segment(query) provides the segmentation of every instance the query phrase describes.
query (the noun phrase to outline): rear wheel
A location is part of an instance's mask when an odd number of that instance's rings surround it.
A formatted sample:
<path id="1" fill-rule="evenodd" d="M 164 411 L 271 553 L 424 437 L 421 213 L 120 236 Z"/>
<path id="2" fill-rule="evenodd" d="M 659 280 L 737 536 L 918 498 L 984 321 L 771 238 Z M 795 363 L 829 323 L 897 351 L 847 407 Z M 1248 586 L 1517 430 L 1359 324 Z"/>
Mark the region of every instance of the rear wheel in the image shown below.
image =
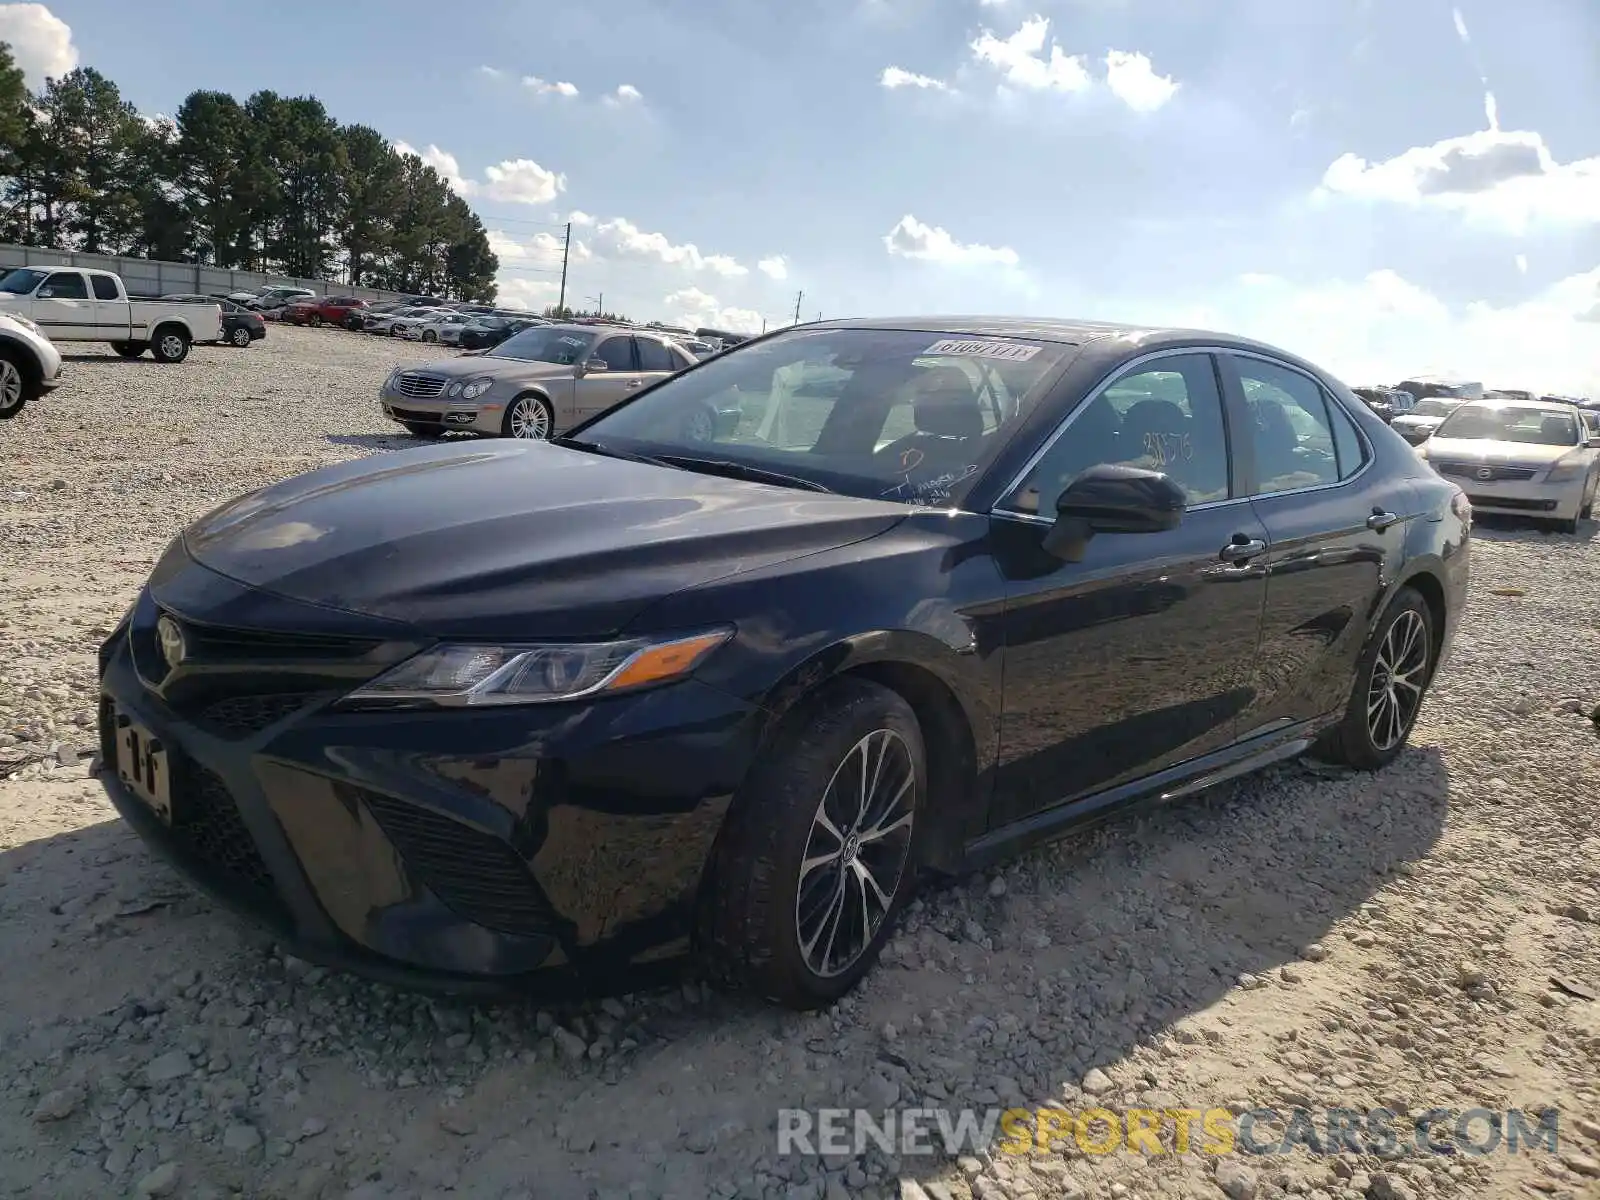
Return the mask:
<path id="1" fill-rule="evenodd" d="M 19 357 L 12 351 L 0 347 L 0 420 L 9 419 L 19 414 L 30 398 L 33 390 Z"/>
<path id="2" fill-rule="evenodd" d="M 1433 615 L 1420 594 L 1408 586 L 1399 591 L 1385 611 L 1358 663 L 1355 681 L 1343 721 L 1320 740 L 1313 751 L 1320 757 L 1361 770 L 1377 770 L 1400 754 L 1414 726 L 1426 690 L 1431 683 L 1434 661 Z"/>
<path id="3" fill-rule="evenodd" d="M 190 341 L 186 331 L 173 327 L 168 327 L 157 331 L 151 346 L 156 360 L 161 363 L 170 364 L 181 363 L 186 358 L 190 348 Z"/>
<path id="4" fill-rule="evenodd" d="M 741 789 L 718 839 L 697 923 L 697 946 L 712 975 L 723 985 L 747 988 L 790 1008 L 809 1009 L 828 1005 L 852 989 L 873 965 L 915 883 L 915 839 L 926 786 L 924 742 L 914 712 L 898 693 L 871 681 L 847 678 L 828 686 L 794 717 Z"/>

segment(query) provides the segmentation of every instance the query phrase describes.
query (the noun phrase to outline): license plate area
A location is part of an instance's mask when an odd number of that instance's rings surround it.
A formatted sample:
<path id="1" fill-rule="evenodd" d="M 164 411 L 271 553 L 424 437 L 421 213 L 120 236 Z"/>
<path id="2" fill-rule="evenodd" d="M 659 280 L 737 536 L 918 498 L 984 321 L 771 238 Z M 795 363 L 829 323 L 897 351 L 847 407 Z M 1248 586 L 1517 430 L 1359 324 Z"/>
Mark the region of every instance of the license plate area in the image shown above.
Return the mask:
<path id="1" fill-rule="evenodd" d="M 152 731 L 113 709 L 112 718 L 116 755 L 115 767 L 119 778 L 135 796 L 150 808 L 163 823 L 171 825 L 173 821 L 170 758 L 166 749 Z"/>

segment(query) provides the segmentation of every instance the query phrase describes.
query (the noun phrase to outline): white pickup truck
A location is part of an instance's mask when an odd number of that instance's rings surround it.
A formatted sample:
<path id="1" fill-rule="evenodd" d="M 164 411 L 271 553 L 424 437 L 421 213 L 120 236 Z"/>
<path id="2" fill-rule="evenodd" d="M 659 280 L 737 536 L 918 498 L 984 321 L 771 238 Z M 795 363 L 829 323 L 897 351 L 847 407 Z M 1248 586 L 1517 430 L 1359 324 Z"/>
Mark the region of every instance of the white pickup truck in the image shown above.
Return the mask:
<path id="1" fill-rule="evenodd" d="M 160 363 L 176 363 L 184 361 L 192 344 L 222 341 L 222 316 L 219 304 L 131 299 L 117 273 L 73 267 L 22 267 L 0 277 L 0 310 L 29 318 L 54 342 L 107 342 L 121 356 L 134 359 L 149 350 Z"/>

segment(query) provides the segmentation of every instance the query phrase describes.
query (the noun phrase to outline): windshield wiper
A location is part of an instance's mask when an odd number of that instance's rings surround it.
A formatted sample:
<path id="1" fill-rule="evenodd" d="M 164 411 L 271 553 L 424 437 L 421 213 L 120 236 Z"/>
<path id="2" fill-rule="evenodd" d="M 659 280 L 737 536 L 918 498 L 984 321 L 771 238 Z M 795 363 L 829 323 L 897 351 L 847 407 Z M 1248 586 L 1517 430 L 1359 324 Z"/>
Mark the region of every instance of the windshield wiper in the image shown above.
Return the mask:
<path id="1" fill-rule="evenodd" d="M 659 466 L 670 465 L 665 460 L 615 448 L 598 442 L 561 436 L 550 439 L 551 444 L 590 452 L 613 458 Z"/>
<path id="2" fill-rule="evenodd" d="M 793 487 L 816 492 L 834 494 L 832 489 L 814 480 L 727 460 L 710 460 L 676 454 L 659 456 L 656 461 L 690 470 L 729 477 Z"/>

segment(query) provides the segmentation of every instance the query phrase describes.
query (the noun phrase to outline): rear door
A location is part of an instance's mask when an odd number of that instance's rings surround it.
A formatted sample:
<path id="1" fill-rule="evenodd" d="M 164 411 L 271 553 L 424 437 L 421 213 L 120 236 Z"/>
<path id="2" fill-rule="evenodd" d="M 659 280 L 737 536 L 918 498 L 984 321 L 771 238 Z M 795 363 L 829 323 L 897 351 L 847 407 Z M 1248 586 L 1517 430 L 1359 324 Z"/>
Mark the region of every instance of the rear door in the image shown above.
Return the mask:
<path id="1" fill-rule="evenodd" d="M 1288 364 L 1262 355 L 1235 352 L 1221 355 L 1222 375 L 1242 435 L 1236 441 L 1254 511 L 1267 530 L 1270 548 L 1263 561 L 1267 584 L 1260 651 L 1253 664 L 1253 705 L 1242 718 L 1244 736 L 1310 719 L 1342 707 L 1386 583 L 1400 566 L 1408 522 L 1416 517 L 1417 497 L 1406 480 L 1371 470 L 1374 452 L 1360 428 L 1320 381 Z"/>
<path id="2" fill-rule="evenodd" d="M 48 336 L 68 340 L 90 341 L 113 336 L 101 331 L 94 301 L 83 273 L 77 270 L 59 270 L 52 272 L 36 291 L 33 319 Z M 127 334 L 125 324 L 121 336 Z"/>
<path id="3" fill-rule="evenodd" d="M 644 378 L 639 371 L 634 338 L 630 335 L 620 334 L 603 338 L 588 355 L 585 373 L 574 383 L 574 402 L 577 420 L 581 421 L 608 409 L 642 386 Z M 606 364 L 602 369 L 591 369 L 597 361 Z"/>
<path id="4" fill-rule="evenodd" d="M 639 362 L 639 370 L 643 385 L 649 385 L 674 373 L 683 368 L 666 343 L 652 336 L 636 335 L 634 339 Z"/>

